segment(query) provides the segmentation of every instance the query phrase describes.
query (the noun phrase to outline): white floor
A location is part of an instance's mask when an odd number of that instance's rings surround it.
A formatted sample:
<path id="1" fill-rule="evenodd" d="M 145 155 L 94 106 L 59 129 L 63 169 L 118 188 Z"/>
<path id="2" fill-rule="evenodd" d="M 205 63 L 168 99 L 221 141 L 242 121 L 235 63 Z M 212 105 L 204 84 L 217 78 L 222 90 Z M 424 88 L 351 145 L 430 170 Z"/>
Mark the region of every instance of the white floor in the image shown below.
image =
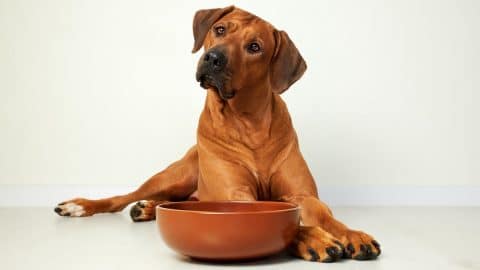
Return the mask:
<path id="1" fill-rule="evenodd" d="M 331 264 L 307 262 L 281 254 L 255 262 L 231 264 L 213 264 L 197 262 L 176 254 L 165 246 L 156 230 L 155 222 L 139 223 L 132 223 L 126 211 L 120 214 L 105 214 L 87 218 L 63 218 L 56 215 L 51 208 L 25 208 L 0 208 L 0 264 L 2 269 L 143 269 L 233 269 L 237 268 L 252 269 L 387 269 L 392 270 L 403 269 L 449 269 L 480 269 L 480 208 L 416 207 L 362 207 L 354 208 L 338 207 L 333 209 L 336 216 L 352 227 L 363 229 L 376 236 L 382 246 L 383 253 L 377 260 L 364 262 L 346 260 Z"/>

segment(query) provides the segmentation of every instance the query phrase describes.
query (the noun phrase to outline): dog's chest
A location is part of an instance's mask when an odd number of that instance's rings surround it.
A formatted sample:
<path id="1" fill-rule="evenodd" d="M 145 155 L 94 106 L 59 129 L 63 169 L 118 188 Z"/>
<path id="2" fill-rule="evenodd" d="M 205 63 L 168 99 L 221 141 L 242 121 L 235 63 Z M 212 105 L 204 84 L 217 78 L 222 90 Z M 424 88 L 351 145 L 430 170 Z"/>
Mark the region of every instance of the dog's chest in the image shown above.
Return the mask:
<path id="1" fill-rule="evenodd" d="M 256 192 L 259 198 L 268 199 L 269 195 L 271 176 L 276 172 L 291 150 L 296 141 L 296 137 L 285 104 L 277 97 L 273 101 L 272 110 L 260 117 L 253 119 L 247 119 L 231 115 L 227 109 L 208 105 L 201 115 L 197 132 L 197 144 L 199 151 L 200 166 L 208 166 L 208 168 L 200 168 L 203 172 L 206 184 L 216 177 L 208 177 L 215 174 L 208 169 L 216 170 L 221 169 L 223 175 L 229 174 L 223 168 L 231 168 L 232 177 L 247 178 L 250 186 L 256 186 Z"/>
<path id="2" fill-rule="evenodd" d="M 268 136 L 268 131 L 264 132 L 259 132 L 263 134 L 247 134 L 247 132 L 230 129 L 228 134 L 222 133 L 220 134 L 215 132 L 207 133 L 199 132 L 198 137 L 198 144 L 202 153 L 199 158 L 207 157 L 224 160 L 243 168 L 247 169 L 252 177 L 259 187 L 263 186 L 267 187 L 271 175 L 276 172 L 280 165 L 285 159 L 294 143 L 294 139 L 287 136 Z"/>

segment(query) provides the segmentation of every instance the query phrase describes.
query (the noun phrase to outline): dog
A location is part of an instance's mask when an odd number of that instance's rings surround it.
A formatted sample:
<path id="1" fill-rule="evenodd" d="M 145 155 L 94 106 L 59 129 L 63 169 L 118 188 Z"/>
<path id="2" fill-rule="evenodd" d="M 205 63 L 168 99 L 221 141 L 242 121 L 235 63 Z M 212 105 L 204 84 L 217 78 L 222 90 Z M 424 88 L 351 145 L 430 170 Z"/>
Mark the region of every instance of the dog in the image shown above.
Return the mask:
<path id="1" fill-rule="evenodd" d="M 371 236 L 361 231 L 353 230 L 334 218 L 328 206 L 319 200 L 315 182 L 299 148 L 298 139 L 286 106 L 279 96 L 301 78 L 307 67 L 303 58 L 285 31 L 278 30 L 269 23 L 250 13 L 233 6 L 223 8 L 200 10 L 196 12 L 193 22 L 193 54 L 204 47 L 204 52 L 198 63 L 196 78 L 202 88 L 207 89 L 205 105 L 200 117 L 197 132 L 197 142 L 182 158 L 149 179 L 136 190 L 126 195 L 96 200 L 79 198 L 60 203 L 54 211 L 62 216 L 78 217 L 89 216 L 98 213 L 122 211 L 129 203 L 138 201 L 130 210 L 133 221 L 155 220 L 155 206 L 166 201 L 177 201 L 193 199 L 204 200 L 274 200 L 294 203 L 301 208 L 301 225 L 296 238 L 289 249 L 295 255 L 309 261 L 332 262 L 344 258 L 362 260 L 375 259 L 381 252 L 378 242 Z"/>

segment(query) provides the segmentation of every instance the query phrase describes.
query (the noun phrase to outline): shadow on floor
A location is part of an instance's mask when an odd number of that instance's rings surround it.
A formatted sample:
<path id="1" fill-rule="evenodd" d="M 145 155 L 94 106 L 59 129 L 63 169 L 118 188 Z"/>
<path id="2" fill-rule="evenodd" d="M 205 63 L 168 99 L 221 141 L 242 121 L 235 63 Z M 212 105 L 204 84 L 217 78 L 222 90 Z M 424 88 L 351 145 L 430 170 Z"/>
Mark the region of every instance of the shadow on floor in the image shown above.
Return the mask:
<path id="1" fill-rule="evenodd" d="M 268 265 L 272 265 L 285 263 L 294 260 L 298 259 L 290 255 L 285 251 L 284 251 L 277 254 L 262 258 L 258 259 L 247 260 L 235 261 L 210 261 L 194 259 L 186 256 L 181 255 L 177 255 L 177 259 L 183 262 L 189 263 L 190 264 L 207 265 L 223 267 L 236 266 L 249 266 Z"/>

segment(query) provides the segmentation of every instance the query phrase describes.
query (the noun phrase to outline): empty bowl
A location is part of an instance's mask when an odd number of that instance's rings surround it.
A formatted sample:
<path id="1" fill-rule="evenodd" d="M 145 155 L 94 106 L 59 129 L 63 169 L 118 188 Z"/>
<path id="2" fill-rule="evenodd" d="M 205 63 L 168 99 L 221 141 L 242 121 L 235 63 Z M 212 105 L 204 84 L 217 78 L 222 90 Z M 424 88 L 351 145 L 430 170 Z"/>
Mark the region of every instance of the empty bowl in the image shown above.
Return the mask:
<path id="1" fill-rule="evenodd" d="M 185 201 L 160 204 L 156 209 L 156 221 L 161 235 L 167 245 L 178 253 L 197 259 L 208 260 L 242 260 L 268 256 L 283 250 L 295 237 L 299 224 L 299 209 L 296 205 L 283 202 L 261 201 Z"/>

